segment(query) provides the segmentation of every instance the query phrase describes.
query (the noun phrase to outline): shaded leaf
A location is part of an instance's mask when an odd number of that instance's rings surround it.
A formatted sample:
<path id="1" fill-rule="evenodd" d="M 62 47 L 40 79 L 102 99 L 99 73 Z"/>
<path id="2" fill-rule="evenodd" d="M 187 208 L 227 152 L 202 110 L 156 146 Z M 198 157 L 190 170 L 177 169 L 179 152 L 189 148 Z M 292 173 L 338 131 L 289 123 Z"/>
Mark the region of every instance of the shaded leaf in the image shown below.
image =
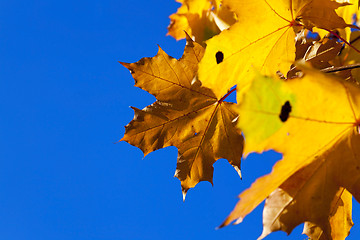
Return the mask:
<path id="1" fill-rule="evenodd" d="M 308 39 L 304 37 L 302 39 L 298 40 L 296 44 L 296 60 L 300 61 L 304 61 L 311 64 L 315 68 L 323 70 L 332 68 L 337 65 L 338 56 L 343 48 L 343 44 L 339 43 L 336 39 L 331 39 L 326 37 L 322 39 L 317 41 L 313 41 L 313 39 Z M 300 70 L 295 67 L 291 67 L 293 68 L 287 73 L 287 78 L 290 79 L 298 76 Z"/>
<path id="2" fill-rule="evenodd" d="M 347 191 L 341 188 L 337 193 L 331 204 L 332 212 L 328 215 L 329 223 L 331 227 L 331 238 L 336 240 L 339 239 L 345 239 L 349 234 L 350 228 L 354 225 L 351 218 L 352 206 L 352 195 Z M 306 234 L 310 238 L 314 240 L 326 240 L 326 236 L 321 228 L 310 222 L 305 222 L 304 227 L 303 234 Z"/>
<path id="3" fill-rule="evenodd" d="M 339 186 L 338 190 L 334 182 L 333 175 L 329 174 L 331 168 L 329 158 L 326 163 L 322 163 L 323 159 L 318 159 L 311 164 L 295 173 L 266 199 L 263 215 L 263 221 L 264 229 L 260 239 L 262 239 L 272 232 L 280 230 L 290 233 L 296 226 L 304 222 L 308 222 L 305 229 L 306 234 L 313 239 L 320 239 L 322 235 L 324 239 L 345 239 L 348 235 L 353 224 L 351 218 L 351 207 L 352 195 Z"/>

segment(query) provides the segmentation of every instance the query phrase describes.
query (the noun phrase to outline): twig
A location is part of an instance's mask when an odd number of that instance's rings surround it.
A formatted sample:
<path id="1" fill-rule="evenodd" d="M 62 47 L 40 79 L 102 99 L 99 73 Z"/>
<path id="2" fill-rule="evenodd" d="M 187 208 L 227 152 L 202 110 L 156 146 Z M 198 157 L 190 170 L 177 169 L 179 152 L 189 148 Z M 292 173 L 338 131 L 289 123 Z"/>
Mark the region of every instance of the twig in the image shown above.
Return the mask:
<path id="1" fill-rule="evenodd" d="M 347 45 L 352 48 L 357 52 L 360 53 L 360 51 L 358 49 L 348 42 L 343 38 L 341 37 L 336 33 L 335 32 L 328 29 L 323 28 L 325 29 L 323 30 L 325 30 L 337 37 L 339 39 Z"/>
<path id="2" fill-rule="evenodd" d="M 236 87 L 231 90 L 218 101 L 218 103 L 222 103 L 230 94 L 236 90 Z"/>
<path id="3" fill-rule="evenodd" d="M 334 72 L 347 70 L 352 69 L 360 68 L 360 63 L 356 63 L 358 64 L 354 64 L 345 66 L 335 67 L 330 67 L 319 70 L 325 73 L 329 73 Z"/>

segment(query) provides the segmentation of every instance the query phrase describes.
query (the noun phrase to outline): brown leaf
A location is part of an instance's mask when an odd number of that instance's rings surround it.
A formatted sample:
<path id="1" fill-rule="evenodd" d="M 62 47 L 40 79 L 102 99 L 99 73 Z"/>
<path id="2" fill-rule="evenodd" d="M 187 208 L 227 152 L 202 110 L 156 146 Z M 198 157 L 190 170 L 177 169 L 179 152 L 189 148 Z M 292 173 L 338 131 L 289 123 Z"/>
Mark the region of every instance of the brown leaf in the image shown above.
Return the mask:
<path id="1" fill-rule="evenodd" d="M 348 235 L 353 224 L 351 218 L 352 196 L 343 188 L 338 185 L 334 182 L 335 178 L 330 172 L 330 161 L 324 162 L 325 159 L 320 158 L 311 164 L 295 173 L 266 199 L 263 215 L 263 223 L 264 227 L 262 235 L 259 239 L 262 239 L 272 232 L 280 230 L 290 233 L 296 226 L 304 222 L 308 222 L 305 228 L 305 233 L 313 239 L 318 239 L 322 236 L 323 239 L 345 239 Z"/>
<path id="2" fill-rule="evenodd" d="M 349 234 L 350 229 L 353 225 L 352 219 L 352 195 L 346 190 L 341 188 L 337 193 L 331 204 L 332 212 L 328 215 L 328 219 L 331 230 L 331 235 L 332 239 L 337 240 L 342 240 L 346 238 Z M 310 222 L 305 222 L 303 232 L 305 234 L 311 239 L 316 240 L 326 240 L 326 236 L 321 228 L 314 224 Z"/>

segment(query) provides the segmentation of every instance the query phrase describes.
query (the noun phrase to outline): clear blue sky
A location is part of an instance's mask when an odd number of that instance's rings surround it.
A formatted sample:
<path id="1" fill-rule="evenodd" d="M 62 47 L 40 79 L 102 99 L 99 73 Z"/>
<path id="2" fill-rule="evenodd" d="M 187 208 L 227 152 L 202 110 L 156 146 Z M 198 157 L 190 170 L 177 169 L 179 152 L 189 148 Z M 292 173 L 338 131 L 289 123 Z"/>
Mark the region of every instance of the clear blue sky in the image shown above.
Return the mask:
<path id="1" fill-rule="evenodd" d="M 182 201 L 180 182 L 173 177 L 176 165 L 177 152 L 175 148 L 169 148 L 150 153 L 144 160 L 140 150 L 124 142 L 114 144 L 124 135 L 124 127 L 133 117 L 133 112 L 128 106 L 142 108 L 154 101 L 152 96 L 133 86 L 134 82 L 128 70 L 121 66 L 117 61 L 131 62 L 157 54 L 157 43 L 170 55 L 180 58 L 185 43 L 165 36 L 169 22 L 168 16 L 176 10 L 179 4 L 172 0 L 148 1 L 144 0 L 132 1 L 111 0 L 95 1 L 68 1 L 40 0 L 36 1 L 0 0 L 0 108 L 2 115 L 0 119 L 0 240 L 54 240 L 201 239 L 255 239 L 262 233 L 261 215 L 262 207 L 258 208 L 239 225 L 214 230 L 230 212 L 237 201 L 237 195 L 249 186 L 254 179 L 270 171 L 272 164 L 281 156 L 277 154 L 267 154 L 261 158 L 255 155 L 242 162 L 243 180 L 239 179 L 238 175 L 224 159 L 215 163 L 214 186 L 206 182 L 201 183 L 194 189 L 189 190 L 186 201 Z M 299 226 L 289 238 L 283 233 L 275 233 L 266 239 L 305 239 Z M 360 232 L 355 225 L 351 239 L 360 239 Z M 356 202 L 354 222 L 358 223 L 359 208 Z"/>

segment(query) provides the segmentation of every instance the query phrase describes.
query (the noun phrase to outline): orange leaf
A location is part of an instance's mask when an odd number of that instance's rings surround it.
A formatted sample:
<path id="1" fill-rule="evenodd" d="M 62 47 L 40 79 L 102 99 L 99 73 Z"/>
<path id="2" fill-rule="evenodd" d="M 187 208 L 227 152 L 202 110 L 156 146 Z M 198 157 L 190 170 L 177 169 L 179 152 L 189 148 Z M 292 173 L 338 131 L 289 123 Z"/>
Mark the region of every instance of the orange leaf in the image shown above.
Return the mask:
<path id="1" fill-rule="evenodd" d="M 185 48 L 183 57 L 179 60 L 172 58 L 160 49 L 157 55 L 152 58 L 144 58 L 136 63 L 121 63 L 131 71 L 137 86 L 149 92 L 157 98 L 156 102 L 142 110 L 133 107 L 136 116 L 126 127 L 125 135 L 121 140 L 140 148 L 145 155 L 160 148 L 171 146 L 176 146 L 179 151 L 178 163 L 175 176 L 180 179 L 184 197 L 188 189 L 193 187 L 200 181 L 207 181 L 212 182 L 213 164 L 218 158 L 226 158 L 240 174 L 240 166 L 243 144 L 243 137 L 235 126 L 237 115 L 234 109 L 234 103 L 223 102 L 223 99 L 217 98 L 211 90 L 201 86 L 200 82 L 195 78 L 198 64 L 203 55 L 203 48 L 188 37 L 188 43 Z"/>

